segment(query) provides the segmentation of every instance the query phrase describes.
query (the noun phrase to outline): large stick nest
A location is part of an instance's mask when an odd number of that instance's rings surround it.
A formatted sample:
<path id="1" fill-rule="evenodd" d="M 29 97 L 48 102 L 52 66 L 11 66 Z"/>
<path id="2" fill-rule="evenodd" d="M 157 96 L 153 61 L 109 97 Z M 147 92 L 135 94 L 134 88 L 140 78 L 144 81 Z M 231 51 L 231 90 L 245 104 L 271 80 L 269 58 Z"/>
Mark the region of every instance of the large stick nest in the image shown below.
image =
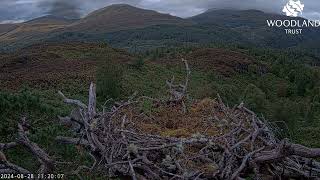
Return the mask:
<path id="1" fill-rule="evenodd" d="M 96 109 L 96 103 L 95 84 L 91 84 L 89 92 L 89 101 L 88 106 L 77 100 L 68 99 L 59 91 L 65 103 L 73 104 L 76 108 L 69 117 L 60 117 L 60 120 L 74 132 L 75 137 L 57 137 L 58 142 L 83 146 L 95 161 L 91 167 L 81 166 L 73 172 L 81 178 L 81 171 L 98 171 L 112 177 L 130 176 L 134 179 L 240 179 L 250 177 L 257 179 L 264 178 L 320 178 L 320 164 L 314 158 L 320 157 L 320 149 L 313 149 L 291 143 L 286 139 L 281 141 L 276 138 L 272 129 L 265 120 L 261 119 L 254 113 L 241 104 L 232 108 L 226 106 L 220 99 L 189 100 L 187 93 L 190 71 L 188 64 L 184 60 L 187 72 L 184 84 L 174 85 L 174 79 L 167 82 L 169 89 L 170 98 L 164 99 L 156 99 L 148 97 L 132 97 L 128 100 L 116 103 L 110 108 L 104 108 L 100 111 Z M 52 163 L 49 158 L 40 160 L 45 167 Z"/>

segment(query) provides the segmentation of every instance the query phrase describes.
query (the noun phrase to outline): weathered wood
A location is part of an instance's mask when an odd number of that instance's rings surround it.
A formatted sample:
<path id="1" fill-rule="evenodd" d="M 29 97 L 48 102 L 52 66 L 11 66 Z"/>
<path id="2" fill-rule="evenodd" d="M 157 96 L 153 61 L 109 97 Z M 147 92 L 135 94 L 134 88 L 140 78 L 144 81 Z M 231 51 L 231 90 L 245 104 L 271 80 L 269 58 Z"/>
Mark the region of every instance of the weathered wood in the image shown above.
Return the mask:
<path id="1" fill-rule="evenodd" d="M 31 174 L 31 172 L 30 171 L 23 168 L 12 163 L 8 162 L 6 162 L 5 165 L 7 173 L 11 173 L 10 172 L 14 171 L 14 174 Z M 1 173 L 1 168 L 0 171 Z"/>
<path id="2" fill-rule="evenodd" d="M 45 168 L 43 173 L 50 172 L 54 169 L 54 162 L 46 152 L 42 149 L 35 143 L 29 140 L 25 131 L 22 125 L 20 124 L 18 124 L 18 136 L 19 134 L 17 141 L 21 144 L 25 146 L 33 155 L 37 157 L 39 161 Z"/>
<path id="3" fill-rule="evenodd" d="M 239 168 L 234 172 L 233 173 L 231 177 L 231 180 L 239 179 L 240 178 L 239 175 L 245 168 L 247 166 L 248 162 L 253 155 L 260 151 L 264 149 L 265 147 L 262 148 L 257 150 L 256 150 L 247 154 L 243 159 L 241 164 Z"/>
<path id="4" fill-rule="evenodd" d="M 75 105 L 83 109 L 87 109 L 87 106 L 80 101 L 79 100 L 75 100 L 66 98 L 64 94 L 60 91 L 58 91 L 58 94 L 63 98 L 65 103 L 68 104 Z"/>
<path id="5" fill-rule="evenodd" d="M 0 152 L 0 162 L 6 162 L 7 160 L 6 156 L 1 150 Z"/>
<path id="6" fill-rule="evenodd" d="M 278 144 L 276 148 L 270 151 L 263 152 L 259 153 L 255 159 L 253 160 L 257 163 L 260 163 L 273 162 L 281 160 L 286 157 L 291 156 L 298 156 L 308 158 L 319 158 L 320 156 L 320 148 L 310 148 L 297 144 L 291 144 L 285 140 Z"/>
<path id="7" fill-rule="evenodd" d="M 89 91 L 89 97 L 88 110 L 88 114 L 89 120 L 94 118 L 94 117 L 96 114 L 96 87 L 94 83 L 91 83 Z"/>
<path id="8" fill-rule="evenodd" d="M 0 143 L 0 151 L 6 150 L 12 148 L 16 147 L 18 144 L 15 142 L 12 142 L 8 143 Z"/>
<path id="9" fill-rule="evenodd" d="M 56 136 L 56 141 L 60 142 L 58 143 L 66 144 L 81 145 L 85 147 L 90 147 L 90 146 L 89 142 L 84 139 L 78 138 L 74 138 L 66 137 L 58 136 L 57 138 Z"/>

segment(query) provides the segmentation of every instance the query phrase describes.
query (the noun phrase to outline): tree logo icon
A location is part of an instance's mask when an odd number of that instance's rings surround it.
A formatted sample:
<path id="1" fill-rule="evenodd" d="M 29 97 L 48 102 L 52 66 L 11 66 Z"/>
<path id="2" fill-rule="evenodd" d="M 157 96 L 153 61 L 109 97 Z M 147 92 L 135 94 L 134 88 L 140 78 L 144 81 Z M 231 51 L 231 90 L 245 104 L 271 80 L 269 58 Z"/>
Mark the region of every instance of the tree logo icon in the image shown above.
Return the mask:
<path id="1" fill-rule="evenodd" d="M 284 6 L 283 11 L 288 16 L 292 17 L 296 17 L 303 12 L 304 8 L 305 5 L 300 2 L 302 1 L 298 0 L 289 0 L 289 2 Z"/>

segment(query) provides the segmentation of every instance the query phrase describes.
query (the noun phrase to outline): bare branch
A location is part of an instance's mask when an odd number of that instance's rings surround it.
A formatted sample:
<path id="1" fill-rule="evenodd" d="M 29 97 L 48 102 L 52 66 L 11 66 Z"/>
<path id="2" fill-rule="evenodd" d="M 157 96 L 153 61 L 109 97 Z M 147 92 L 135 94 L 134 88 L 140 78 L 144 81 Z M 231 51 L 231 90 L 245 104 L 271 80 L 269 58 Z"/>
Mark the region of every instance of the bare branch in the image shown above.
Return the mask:
<path id="1" fill-rule="evenodd" d="M 25 146 L 28 150 L 29 149 L 32 154 L 36 156 L 41 164 L 44 165 L 45 168 L 43 173 L 47 172 L 51 172 L 54 168 L 54 162 L 45 151 L 41 149 L 38 145 L 30 141 L 22 125 L 20 124 L 18 124 L 18 136 L 19 134 L 18 142 Z"/>
<path id="2" fill-rule="evenodd" d="M 66 96 L 60 91 L 58 91 L 58 94 L 63 98 L 65 103 L 68 104 L 75 105 L 83 109 L 87 109 L 87 106 L 80 101 L 79 100 L 75 100 L 66 98 Z"/>
<path id="3" fill-rule="evenodd" d="M 15 142 L 12 142 L 8 143 L 0 143 L 0 151 L 1 151 L 13 148 L 17 146 L 18 144 Z"/>
<path id="4" fill-rule="evenodd" d="M 298 156 L 308 158 L 316 158 L 320 157 L 320 148 L 308 148 L 304 146 L 301 145 L 288 143 L 286 140 L 283 140 L 277 147 L 277 148 L 270 151 L 259 153 L 259 155 L 255 158 L 255 162 L 257 163 L 261 163 L 278 161 L 286 157 L 295 155 Z"/>
<path id="5" fill-rule="evenodd" d="M 93 119 L 96 114 L 96 87 L 94 83 L 91 83 L 89 93 L 89 97 L 88 112 L 89 119 Z"/>
<path id="6" fill-rule="evenodd" d="M 61 143 L 64 144 L 82 145 L 82 146 L 86 147 L 90 147 L 90 146 L 89 142 L 84 139 L 76 138 L 72 138 L 59 136 L 55 138 L 57 139 L 56 140 Z"/>

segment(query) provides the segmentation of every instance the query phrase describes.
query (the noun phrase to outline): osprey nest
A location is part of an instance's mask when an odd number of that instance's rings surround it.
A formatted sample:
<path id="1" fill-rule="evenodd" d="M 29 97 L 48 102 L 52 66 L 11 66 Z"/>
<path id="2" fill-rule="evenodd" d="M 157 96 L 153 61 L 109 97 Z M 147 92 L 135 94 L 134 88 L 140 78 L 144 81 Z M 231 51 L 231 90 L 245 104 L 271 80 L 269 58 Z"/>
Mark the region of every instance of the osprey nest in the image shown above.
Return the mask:
<path id="1" fill-rule="evenodd" d="M 89 101 L 88 105 L 77 100 L 69 99 L 59 92 L 65 103 L 70 104 L 76 107 L 71 117 L 58 117 L 63 124 L 68 126 L 74 133 L 74 137 L 56 137 L 57 141 L 64 144 L 72 144 L 78 146 L 82 146 L 93 159 L 93 166 L 80 166 L 72 172 L 80 178 L 82 173 L 98 172 L 110 177 L 130 177 L 134 180 L 152 179 L 243 179 L 247 178 L 258 179 L 301 179 L 308 178 L 315 179 L 320 178 L 320 163 L 315 160 L 320 156 L 320 149 L 314 149 L 291 143 L 286 139 L 281 141 L 277 138 L 268 122 L 260 118 L 253 112 L 246 108 L 243 104 L 230 108 L 223 103 L 221 99 L 190 100 L 187 93 L 190 71 L 187 61 L 183 60 L 186 67 L 186 81 L 182 84 L 175 84 L 174 79 L 167 82 L 170 97 L 162 99 L 156 99 L 144 96 L 140 97 L 132 96 L 128 100 L 116 103 L 110 108 L 104 108 L 99 111 L 96 107 L 96 99 L 95 84 L 91 84 L 89 92 Z M 19 144 L 23 145 L 33 153 L 41 164 L 39 172 L 54 172 L 57 163 L 50 157 L 36 144 L 30 141 L 27 136 L 25 121 L 19 124 L 19 137 L 16 143 L 0 144 L 0 152 L 5 149 L 12 148 Z M 9 162 L 4 157 L 0 162 L 0 173 L 27 173 L 30 171 Z"/>

